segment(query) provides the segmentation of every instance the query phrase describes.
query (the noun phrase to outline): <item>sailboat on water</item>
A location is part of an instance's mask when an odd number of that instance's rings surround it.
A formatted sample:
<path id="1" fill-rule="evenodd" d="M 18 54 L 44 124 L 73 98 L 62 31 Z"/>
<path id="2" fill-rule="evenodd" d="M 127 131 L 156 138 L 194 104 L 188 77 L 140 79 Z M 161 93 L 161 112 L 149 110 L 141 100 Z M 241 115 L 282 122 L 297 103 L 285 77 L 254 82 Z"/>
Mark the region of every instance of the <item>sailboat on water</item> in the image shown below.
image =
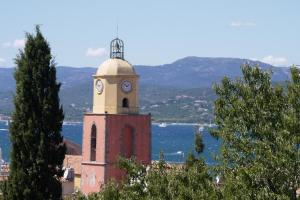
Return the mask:
<path id="1" fill-rule="evenodd" d="M 168 127 L 167 126 L 167 124 L 163 122 L 164 123 L 160 123 L 158 126 L 162 128 Z"/>

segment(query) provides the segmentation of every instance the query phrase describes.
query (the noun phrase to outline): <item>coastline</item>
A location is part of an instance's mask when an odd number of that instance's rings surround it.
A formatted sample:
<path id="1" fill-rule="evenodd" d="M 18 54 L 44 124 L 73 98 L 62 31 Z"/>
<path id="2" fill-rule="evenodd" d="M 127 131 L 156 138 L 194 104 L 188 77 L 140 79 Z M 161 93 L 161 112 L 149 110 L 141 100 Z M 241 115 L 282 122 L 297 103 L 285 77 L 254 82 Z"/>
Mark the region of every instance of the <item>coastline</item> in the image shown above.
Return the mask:
<path id="1" fill-rule="evenodd" d="M 217 126 L 215 124 L 207 123 L 188 122 L 174 122 L 166 120 L 159 120 L 157 121 L 153 120 L 152 123 L 152 125 L 156 125 L 165 124 L 168 126 L 172 125 L 189 126 L 204 126 L 213 127 Z M 11 122 L 12 121 L 11 116 L 5 115 L 0 113 L 0 123 L 7 123 L 7 124 Z M 63 121 L 63 125 L 76 125 L 83 124 L 83 121 L 70 120 L 69 118 L 69 120 L 65 120 Z"/>
<path id="2" fill-rule="evenodd" d="M 172 122 L 167 122 L 169 123 L 163 122 L 152 122 L 152 125 L 156 125 L 158 126 L 163 123 L 164 123 L 168 126 L 176 125 L 176 126 L 180 125 L 178 126 L 202 126 L 215 127 L 216 125 L 217 124 L 201 123 L 192 123 L 194 122 L 188 123 Z M 83 124 L 83 121 L 63 121 L 63 125 L 78 125 Z M 0 123 L 7 123 L 9 121 L 11 122 L 11 120 L 4 120 L 0 120 Z"/>

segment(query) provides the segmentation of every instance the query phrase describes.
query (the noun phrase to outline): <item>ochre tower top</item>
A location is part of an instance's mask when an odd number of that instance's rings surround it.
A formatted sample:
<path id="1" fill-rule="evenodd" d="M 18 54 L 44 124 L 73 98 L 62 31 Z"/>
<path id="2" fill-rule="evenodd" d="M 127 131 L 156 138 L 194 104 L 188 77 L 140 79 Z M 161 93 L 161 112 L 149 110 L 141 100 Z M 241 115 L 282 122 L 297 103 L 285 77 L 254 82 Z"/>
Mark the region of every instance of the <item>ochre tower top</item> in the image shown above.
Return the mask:
<path id="1" fill-rule="evenodd" d="M 94 87 L 93 94 L 94 92 L 93 103 L 93 113 L 97 113 L 102 114 L 106 113 L 111 114 L 138 114 L 139 110 L 138 93 L 138 80 L 139 76 L 135 72 L 134 67 L 128 62 L 124 58 L 124 46 L 123 41 L 118 38 L 112 40 L 110 47 L 110 58 L 102 63 L 98 69 L 96 75 L 93 75 L 94 81 Z"/>

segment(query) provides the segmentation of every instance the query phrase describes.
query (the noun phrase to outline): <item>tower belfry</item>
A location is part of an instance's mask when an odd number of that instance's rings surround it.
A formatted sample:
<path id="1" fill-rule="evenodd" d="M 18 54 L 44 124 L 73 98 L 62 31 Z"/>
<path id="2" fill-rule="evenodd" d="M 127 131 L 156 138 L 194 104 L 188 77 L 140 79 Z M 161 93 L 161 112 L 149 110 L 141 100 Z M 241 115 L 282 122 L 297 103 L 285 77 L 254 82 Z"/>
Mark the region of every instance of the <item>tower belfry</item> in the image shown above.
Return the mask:
<path id="1" fill-rule="evenodd" d="M 115 38 L 115 39 L 111 41 L 110 48 L 110 58 L 118 58 L 124 60 L 124 44 L 122 40 L 118 38 Z"/>
<path id="2" fill-rule="evenodd" d="M 138 82 L 139 77 L 136 73 L 133 66 L 129 62 L 124 59 L 124 44 L 122 40 L 118 38 L 115 39 L 110 42 L 110 58 L 102 63 L 98 69 L 95 75 L 93 75 L 94 80 L 93 111 L 95 113 L 124 114 L 137 114 L 139 111 L 138 95 L 138 91 L 139 87 Z"/>
<path id="3" fill-rule="evenodd" d="M 151 115 L 147 115 L 139 114 L 138 81 L 139 77 L 130 63 L 124 59 L 124 44 L 121 39 L 116 38 L 110 42 L 110 58 L 102 63 L 93 77 L 93 108 L 92 113 L 86 113 L 84 117 L 82 151 L 82 168 L 81 189 L 85 194 L 99 191 L 101 185 L 112 179 L 120 181 L 124 175 L 124 172 L 116 167 L 117 157 L 122 156 L 128 158 L 134 156 L 139 163 L 150 164 L 151 160 Z"/>

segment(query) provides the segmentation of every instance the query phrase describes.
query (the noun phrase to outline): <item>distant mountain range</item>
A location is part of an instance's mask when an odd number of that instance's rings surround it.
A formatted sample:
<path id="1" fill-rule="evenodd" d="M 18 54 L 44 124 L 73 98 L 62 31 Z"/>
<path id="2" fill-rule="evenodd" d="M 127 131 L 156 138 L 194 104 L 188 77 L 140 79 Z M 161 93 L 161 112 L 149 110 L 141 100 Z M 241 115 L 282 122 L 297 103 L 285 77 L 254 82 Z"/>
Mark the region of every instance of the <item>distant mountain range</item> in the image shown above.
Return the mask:
<path id="1" fill-rule="evenodd" d="M 273 80 L 277 82 L 289 79 L 289 73 L 288 68 L 281 67 L 274 67 L 268 64 L 257 61 L 247 60 L 249 59 L 227 58 L 217 58 L 195 57 L 186 57 L 169 64 L 151 67 L 145 66 L 136 66 L 136 70 L 141 76 L 141 84 L 156 84 L 166 86 L 170 86 L 180 88 L 210 87 L 213 83 L 217 83 L 225 76 L 232 78 L 234 78 L 241 75 L 240 66 L 246 63 L 253 65 L 257 64 L 263 69 L 269 69 L 273 71 Z"/>
<path id="2" fill-rule="evenodd" d="M 157 66 L 149 66 L 139 65 L 135 66 L 135 70 L 140 76 L 140 91 L 141 107 L 149 105 L 149 109 L 146 109 L 145 112 L 152 112 L 151 104 L 160 103 L 179 95 L 186 93 L 198 95 L 202 95 L 201 99 L 205 99 L 204 93 L 211 98 L 212 94 L 208 94 L 207 89 L 210 90 L 212 84 L 217 83 L 225 76 L 232 78 L 241 77 L 241 72 L 240 68 L 244 63 L 248 63 L 252 65 L 258 65 L 265 70 L 271 70 L 273 73 L 272 80 L 275 82 L 281 82 L 289 79 L 289 69 L 282 67 L 274 67 L 268 64 L 253 60 L 234 58 L 219 58 L 197 57 L 185 57 L 170 64 L 166 64 Z M 96 73 L 97 68 L 87 67 L 81 68 L 73 67 L 57 66 L 57 75 L 58 81 L 62 83 L 61 94 L 61 100 L 66 111 L 66 117 L 70 119 L 80 119 L 83 112 L 91 107 L 92 95 L 92 75 Z M 10 113 L 12 109 L 12 95 L 15 89 L 15 82 L 13 76 L 14 68 L 0 68 L 0 112 Z M 195 87 L 204 92 L 196 92 Z"/>
<path id="3" fill-rule="evenodd" d="M 220 58 L 198 57 L 185 57 L 170 64 L 166 64 L 157 66 L 151 66 L 139 65 L 135 66 L 136 72 L 141 76 L 140 83 L 142 85 L 155 85 L 179 88 L 191 88 L 210 87 L 212 83 L 220 81 L 224 76 L 227 76 L 233 78 L 241 75 L 240 65 L 249 62 L 252 65 L 258 64 L 263 69 L 269 69 L 273 71 L 273 81 L 283 81 L 289 79 L 289 69 L 284 67 L 273 67 L 273 66 L 262 62 L 236 58 Z M 85 83 L 92 81 L 92 75 L 96 72 L 96 68 L 88 67 L 76 68 L 78 67 L 73 67 L 57 66 L 57 75 L 58 79 L 62 84 L 64 88 L 68 88 Z M 14 84 L 13 73 L 14 69 L 10 68 L 0 68 L 0 92 L 14 90 L 15 85 Z"/>

